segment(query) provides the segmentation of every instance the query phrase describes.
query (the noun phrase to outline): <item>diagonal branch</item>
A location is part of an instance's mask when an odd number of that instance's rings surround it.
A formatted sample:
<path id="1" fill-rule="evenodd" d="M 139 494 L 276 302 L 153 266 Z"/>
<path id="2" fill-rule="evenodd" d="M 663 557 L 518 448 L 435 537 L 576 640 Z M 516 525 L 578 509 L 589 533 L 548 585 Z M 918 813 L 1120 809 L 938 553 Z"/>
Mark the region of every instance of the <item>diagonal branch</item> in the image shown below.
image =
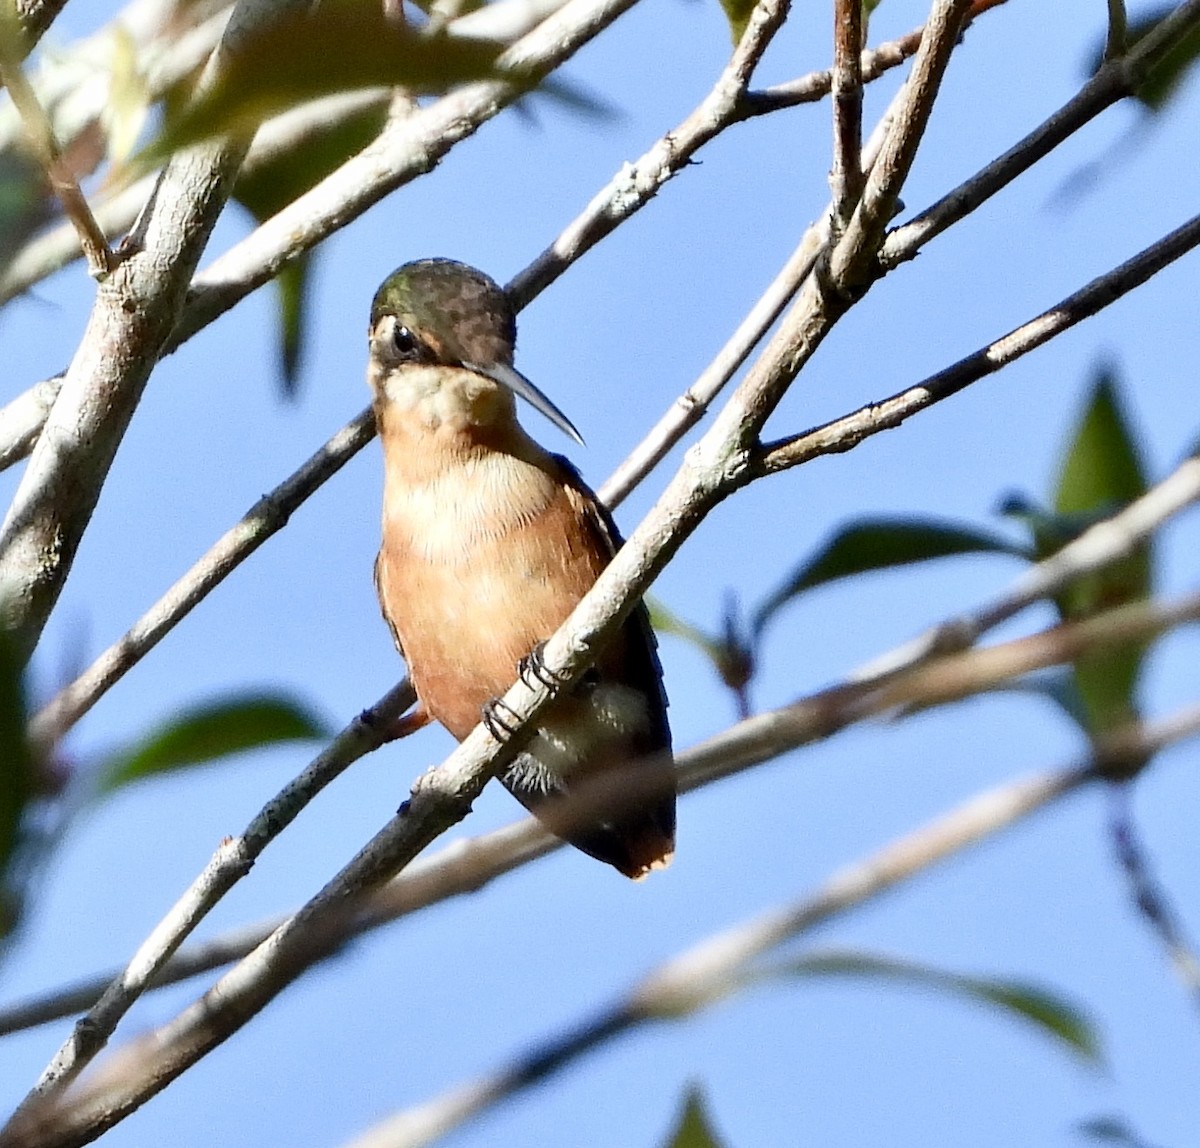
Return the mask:
<path id="1" fill-rule="evenodd" d="M 375 436 L 375 424 L 370 410 L 360 413 L 280 485 L 257 501 L 240 521 L 227 531 L 120 639 L 101 654 L 87 670 L 53 697 L 29 722 L 29 736 L 35 743 L 50 744 L 76 723 L 126 672 L 134 666 L 192 609 L 269 538 L 285 526 L 293 512 Z"/>
<path id="2" fill-rule="evenodd" d="M 0 532 L 0 594 L 4 598 L 3 622 L 25 655 L 30 654 L 61 591 L 127 425 L 180 313 L 189 279 L 229 192 L 240 157 L 240 149 L 210 146 L 173 159 L 163 174 L 138 237 L 140 248 L 100 286 L 89 323 Z"/>
<path id="3" fill-rule="evenodd" d="M 497 1072 L 455 1088 L 430 1101 L 394 1115 L 347 1144 L 347 1148 L 423 1148 L 492 1107 L 572 1065 L 583 1056 L 647 1024 L 678 1019 L 728 995 L 756 958 L 874 899 L 903 882 L 1074 792 L 1091 774 L 1085 765 L 1036 776 L 983 793 L 832 876 L 826 883 L 793 904 L 713 936 L 657 968 L 613 1005 L 595 1012 L 560 1035 L 528 1051 Z"/>
<path id="4" fill-rule="evenodd" d="M 263 850 L 284 830 L 318 793 L 351 764 L 387 740 L 384 732 L 416 698 L 407 678 L 382 699 L 348 725 L 315 760 L 266 805 L 239 836 L 226 838 L 199 876 L 148 937 L 131 960 L 76 1025 L 10 1123 L 9 1130 L 43 1108 L 61 1093 L 102 1049 L 122 1017 L 152 981 L 183 940 L 215 904 L 249 870 Z"/>
<path id="5" fill-rule="evenodd" d="M 453 1088 L 427 1103 L 399 1112 L 348 1143 L 347 1148 L 423 1148 L 502 1102 L 574 1064 L 585 1055 L 647 1024 L 678 1020 L 724 998 L 752 975 L 755 962 L 767 953 L 875 899 L 904 882 L 1072 794 L 1104 769 L 1103 752 L 1097 757 L 1057 771 L 1040 774 L 983 793 L 832 876 L 827 882 L 791 905 L 714 935 L 654 970 L 614 1005 L 600 1010 L 489 1075 Z M 1125 743 L 1147 753 L 1200 733 L 1200 707 L 1191 707 L 1161 722 L 1125 730 Z"/>
<path id="6" fill-rule="evenodd" d="M 1054 306 L 982 348 L 911 387 L 812 430 L 763 445 L 751 469 L 756 476 L 774 473 L 802 464 L 821 455 L 848 451 L 875 433 L 897 427 L 910 416 L 953 395 L 1035 349 L 1123 297 L 1200 244 L 1200 214 L 1117 267 L 1095 279 Z"/>
<path id="7" fill-rule="evenodd" d="M 105 237 L 74 175 L 64 162 L 52 125 L 23 70 L 7 19 L 0 19 L 0 83 L 6 88 L 23 124 L 27 138 L 42 167 L 43 171 L 65 214 L 75 230 L 92 276 L 99 279 L 107 275 L 115 265 Z"/>
<path id="8" fill-rule="evenodd" d="M 972 212 L 1118 100 L 1134 94 L 1147 74 L 1200 23 L 1200 0 L 1186 0 L 1120 60 L 1107 60 L 1076 96 L 1004 154 L 907 223 L 898 227 L 888 236 L 880 253 L 880 263 L 888 269 L 915 256 L 926 243 Z"/>
<path id="9" fill-rule="evenodd" d="M 1050 666 L 1073 661 L 1083 654 L 1149 640 L 1176 627 L 1200 620 L 1200 591 L 1171 602 L 1139 602 L 984 649 L 942 657 L 886 682 L 869 681 L 862 670 L 836 685 L 782 707 L 754 715 L 676 755 L 678 788 L 684 794 L 802 747 L 828 739 L 849 726 L 890 712 L 948 704 Z M 415 863 L 369 897 L 339 939 L 339 944 L 455 895 L 478 891 L 485 884 L 562 846 L 533 817 L 480 837 L 459 841 Z M 242 927 L 214 939 L 178 950 L 146 986 L 151 989 L 173 984 L 248 956 L 287 920 L 280 918 Z M 0 1009 L 0 1036 L 89 1009 L 123 970 L 114 970 Z M 379 728 L 389 715 L 377 705 L 367 727 Z"/>

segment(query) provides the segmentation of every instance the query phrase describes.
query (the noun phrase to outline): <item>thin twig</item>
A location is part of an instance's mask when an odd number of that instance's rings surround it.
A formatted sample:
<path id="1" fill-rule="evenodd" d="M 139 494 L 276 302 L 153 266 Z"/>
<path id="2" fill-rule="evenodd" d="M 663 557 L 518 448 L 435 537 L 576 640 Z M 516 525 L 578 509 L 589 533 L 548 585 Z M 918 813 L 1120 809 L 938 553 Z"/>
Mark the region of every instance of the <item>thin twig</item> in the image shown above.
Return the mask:
<path id="1" fill-rule="evenodd" d="M 910 221 L 892 230 L 879 253 L 880 264 L 888 269 L 915 257 L 929 241 L 969 214 L 1034 165 L 1113 103 L 1136 92 L 1143 78 L 1200 23 L 1200 0 L 1186 0 L 1120 59 L 1106 62 L 1075 96 L 1018 143 Z"/>
<path id="2" fill-rule="evenodd" d="M 525 307 L 577 259 L 647 203 L 667 181 L 689 164 L 697 150 L 740 118 L 743 99 L 757 63 L 786 18 L 791 0 L 760 0 L 752 11 L 745 31 L 724 70 L 706 97 L 679 126 L 660 137 L 640 159 L 622 168 L 553 243 L 510 283 L 507 289 L 518 309 Z"/>
<path id="3" fill-rule="evenodd" d="M 1123 263 L 1095 279 L 1054 306 L 987 345 L 911 387 L 816 428 L 764 445 L 751 467 L 753 475 L 775 473 L 801 464 L 821 455 L 848 451 L 875 433 L 897 427 L 911 415 L 949 397 L 1035 349 L 1113 303 L 1200 244 L 1200 214 Z"/>
<path id="4" fill-rule="evenodd" d="M 13 1118 L 18 1127 L 25 1116 L 38 1111 L 62 1092 L 103 1048 L 122 1017 L 147 988 L 176 949 L 220 898 L 251 869 L 258 856 L 298 815 L 320 791 L 357 759 L 382 745 L 393 722 L 416 698 L 406 678 L 370 709 L 354 719 L 307 768 L 291 781 L 255 816 L 239 836 L 226 838 L 197 878 L 137 950 L 132 959 L 77 1024 L 68 1040 L 63 1044 Z"/>
<path id="5" fill-rule="evenodd" d="M 286 480 L 256 502 L 237 524 L 230 529 L 116 642 L 103 652 L 85 672 L 54 696 L 31 720 L 28 734 L 35 743 L 45 743 L 75 724 L 84 713 L 226 577 L 287 523 L 292 513 L 375 436 L 373 416 L 368 409 L 354 418 Z"/>
<path id="6" fill-rule="evenodd" d="M 1154 533 L 1164 522 L 1200 501 L 1200 457 L 1194 455 L 1134 502 L 1111 517 L 1091 527 L 1055 553 L 1025 571 L 1000 598 L 938 626 L 863 670 L 864 679 L 884 678 L 938 653 L 964 649 L 975 643 L 979 636 L 1044 598 L 1052 596 L 1083 575 L 1102 568 L 1128 555 Z"/>
<path id="7" fill-rule="evenodd" d="M 688 389 L 678 397 L 600 489 L 600 498 L 611 508 L 616 507 L 706 413 L 710 405 L 765 336 L 810 273 L 829 242 L 830 206 L 819 221 L 808 227 L 793 253 L 723 346 Z M 861 162 L 864 171 L 870 171 L 890 130 L 902 92 L 896 95 L 863 149 Z"/>
<path id="8" fill-rule="evenodd" d="M 833 154 L 829 180 L 832 197 L 831 232 L 836 242 L 843 234 L 861 194 L 863 185 L 862 161 L 860 156 L 862 137 L 862 91 L 863 79 L 861 69 L 864 28 L 862 0 L 835 0 L 833 18 L 834 43 L 832 88 Z"/>
<path id="9" fill-rule="evenodd" d="M 6 87 L 23 123 L 27 138 L 65 214 L 76 230 L 92 276 L 100 280 L 108 275 L 115 265 L 104 234 L 100 228 L 73 174 L 64 162 L 51 123 L 25 75 L 16 46 L 17 38 L 10 35 L 9 21 L 3 19 L 0 23 L 0 82 Z"/>
<path id="10" fill-rule="evenodd" d="M 1112 786 L 1110 818 L 1110 830 L 1115 855 L 1127 881 L 1138 911 L 1162 946 L 1181 981 L 1195 1003 L 1200 1005 L 1200 959 L 1185 937 L 1177 915 L 1172 909 L 1168 896 L 1153 876 L 1145 849 L 1139 838 L 1131 807 L 1132 788 L 1127 783 Z"/>
<path id="11" fill-rule="evenodd" d="M 1104 53 L 1105 60 L 1115 60 L 1124 55 L 1127 44 L 1127 16 L 1124 0 L 1108 0 L 1108 23 Z"/>
<path id="12" fill-rule="evenodd" d="M 889 137 L 863 188 L 842 240 L 831 250 L 828 271 L 832 286 L 841 294 L 862 291 L 880 274 L 877 258 L 884 232 L 895 211 L 901 189 L 910 170 L 952 52 L 970 5 L 969 0 L 938 0 L 933 5 L 906 87 L 907 97 Z"/>
<path id="13" fill-rule="evenodd" d="M 743 113 L 747 118 L 762 115 L 816 101 L 822 99 L 833 90 L 833 68 L 812 72 L 802 77 L 763 89 L 753 89 L 746 92 L 742 100 Z M 861 53 L 859 71 L 863 83 L 872 82 L 909 59 L 916 51 L 920 44 L 922 29 L 918 28 L 896 39 L 865 50 Z"/>

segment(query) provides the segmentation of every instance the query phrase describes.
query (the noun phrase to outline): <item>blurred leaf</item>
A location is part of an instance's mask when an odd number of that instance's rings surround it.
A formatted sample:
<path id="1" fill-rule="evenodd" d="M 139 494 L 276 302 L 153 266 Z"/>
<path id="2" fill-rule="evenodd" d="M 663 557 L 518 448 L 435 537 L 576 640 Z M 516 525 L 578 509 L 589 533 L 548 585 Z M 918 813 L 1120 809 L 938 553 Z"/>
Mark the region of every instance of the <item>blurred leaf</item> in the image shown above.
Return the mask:
<path id="1" fill-rule="evenodd" d="M 282 696 L 262 694 L 237 696 L 191 709 L 168 721 L 137 742 L 110 755 L 98 769 L 98 793 L 104 794 L 145 777 L 171 772 L 249 750 L 290 741 L 320 739 L 329 736 L 329 730 L 310 711 L 293 700 Z"/>
<path id="2" fill-rule="evenodd" d="M 501 77 L 521 84 L 532 82 L 529 74 L 497 69 L 496 61 L 505 43 L 444 36 L 423 37 L 418 30 L 388 18 L 378 0 L 328 0 L 320 5 L 287 12 L 266 27 L 245 36 L 212 86 L 201 96 L 184 104 L 180 92 L 169 94 L 166 103 L 168 111 L 162 134 L 139 158 L 143 165 L 152 166 L 180 147 L 226 133 L 252 131 L 267 118 L 314 99 L 338 92 L 399 85 L 419 94 L 438 94 L 463 81 Z"/>
<path id="3" fill-rule="evenodd" d="M 261 224 L 316 185 L 378 136 L 386 121 L 387 103 L 383 100 L 306 132 L 290 147 L 268 160 L 257 162 L 239 176 L 233 195 Z M 284 396 L 295 397 L 305 345 L 308 293 L 313 252 L 309 251 L 287 263 L 276 277 L 279 307 L 280 361 Z"/>
<path id="4" fill-rule="evenodd" d="M 751 633 L 756 638 L 779 609 L 803 592 L 829 582 L 867 572 L 897 567 L 948 556 L 972 553 L 1000 553 L 1027 559 L 1032 556 L 1025 548 L 991 532 L 937 521 L 908 518 L 886 519 L 860 519 L 839 529 L 817 554 L 797 567 L 779 588 L 760 605 L 751 625 Z"/>
<path id="5" fill-rule="evenodd" d="M 724 1141 L 717 1136 L 709 1118 L 701 1088 L 693 1084 L 688 1088 L 675 1124 L 664 1143 L 663 1148 L 724 1148 Z"/>
<path id="6" fill-rule="evenodd" d="M 1088 513 L 1056 513 L 1038 505 L 1022 493 L 1014 492 L 1005 496 L 997 506 L 997 513 L 1021 523 L 1028 530 L 1031 540 L 1032 557 L 1039 561 L 1056 552 L 1088 528 L 1110 516 L 1111 511 L 1108 507 Z"/>
<path id="7" fill-rule="evenodd" d="M 741 40 L 756 4 L 756 0 L 720 0 L 721 6 L 729 24 L 732 44 L 735 48 Z"/>
<path id="8" fill-rule="evenodd" d="M 115 23 L 112 33 L 112 49 L 110 95 L 102 117 L 107 128 L 108 140 L 107 149 L 109 157 L 114 164 L 121 164 L 129 158 L 146 122 L 151 102 L 150 91 L 139 66 L 136 41 L 123 25 Z"/>
<path id="9" fill-rule="evenodd" d="M 1146 492 L 1147 482 L 1134 435 L 1120 407 L 1116 376 L 1106 367 L 1097 373 L 1088 406 L 1066 453 L 1054 495 L 1057 514 L 1085 518 L 1110 514 Z M 1130 645 L 1081 658 L 1075 664 L 1076 681 L 1088 718 L 1087 728 L 1095 735 L 1136 720 L 1135 693 L 1146 646 Z M 1064 620 L 1086 619 L 1101 611 L 1148 598 L 1152 588 L 1152 547 L 1148 541 L 1127 557 L 1073 582 L 1054 599 Z"/>
<path id="10" fill-rule="evenodd" d="M 944 971 L 922 964 L 857 951 L 836 951 L 811 954 L 767 968 L 762 975 L 769 977 L 855 976 L 896 982 L 960 996 L 977 1003 L 993 1006 L 1031 1024 L 1087 1061 L 1098 1064 L 1102 1059 L 1099 1037 L 1086 1014 L 1060 997 L 1039 987 L 1015 981 L 965 976 Z"/>
<path id="11" fill-rule="evenodd" d="M 1120 1148 L 1149 1148 L 1146 1142 L 1137 1135 L 1123 1118 L 1118 1116 L 1102 1116 L 1080 1122 L 1076 1127 L 1077 1132 L 1084 1137 L 1107 1144 L 1116 1145 Z"/>
<path id="12" fill-rule="evenodd" d="M 714 637 L 676 615 L 660 602 L 647 598 L 646 603 L 652 626 L 658 632 L 680 638 L 701 652 L 711 663 L 724 684 L 733 691 L 736 697 L 740 716 L 748 716 L 749 701 L 746 689 L 754 673 L 755 663 L 753 652 L 747 645 L 739 622 L 736 599 L 729 596 L 726 604 L 722 637 Z"/>
<path id="13" fill-rule="evenodd" d="M 4 266 L 20 249 L 26 240 L 54 215 L 55 205 L 45 178 L 38 165 L 23 152 L 12 149 L 0 153 L 0 267 Z"/>
<path id="14" fill-rule="evenodd" d="M 1111 368 L 1103 367 L 1095 374 L 1089 403 L 1064 460 L 1055 493 L 1055 511 L 1060 514 L 1089 514 L 1123 505 L 1145 493 L 1147 483 L 1135 436 L 1120 408 L 1117 377 Z"/>
<path id="15" fill-rule="evenodd" d="M 1193 24 L 1183 35 L 1174 48 L 1165 54 L 1157 66 L 1145 76 L 1135 93 L 1135 97 L 1152 113 L 1160 112 L 1178 91 L 1187 73 L 1200 55 L 1200 27 Z M 1176 10 L 1176 4 L 1162 5 L 1128 23 L 1126 44 L 1130 48 L 1156 28 L 1166 16 Z M 1102 37 L 1092 55 L 1091 64 L 1093 75 L 1103 63 L 1104 41 Z"/>
<path id="16" fill-rule="evenodd" d="M 657 632 L 674 636 L 680 638 L 697 649 L 715 665 L 721 656 L 721 645 L 720 641 L 679 617 L 658 600 L 647 596 L 645 603 L 650 616 L 651 625 Z"/>
<path id="17" fill-rule="evenodd" d="M 26 810 L 35 793 L 35 761 L 25 733 L 27 715 L 22 678 L 22 663 L 10 641 L 0 633 L 0 937 L 8 936 L 16 925 L 20 912 L 20 879 L 13 869 L 23 838 L 22 829 Z"/>
<path id="18" fill-rule="evenodd" d="M 1086 733 L 1090 732 L 1088 713 L 1073 671 L 1059 667 L 1012 681 L 1001 683 L 987 691 L 991 693 L 1018 693 L 1039 696 L 1051 701 Z"/>

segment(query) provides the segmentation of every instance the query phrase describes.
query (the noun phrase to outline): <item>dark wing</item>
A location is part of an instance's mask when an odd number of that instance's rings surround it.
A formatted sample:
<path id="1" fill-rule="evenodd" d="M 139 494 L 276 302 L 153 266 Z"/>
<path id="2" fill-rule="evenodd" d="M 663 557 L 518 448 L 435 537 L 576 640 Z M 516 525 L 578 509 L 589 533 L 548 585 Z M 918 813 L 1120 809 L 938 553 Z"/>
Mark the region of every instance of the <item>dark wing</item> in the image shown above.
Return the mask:
<path id="1" fill-rule="evenodd" d="M 652 743 L 641 748 L 646 752 L 671 748 L 671 735 L 666 712 L 669 704 L 665 690 L 656 637 L 645 604 L 639 600 L 623 626 L 625 657 L 622 668 L 630 684 L 639 689 L 649 701 L 653 728 L 651 737 Z M 570 492 L 574 495 L 585 520 L 610 557 L 616 554 L 624 542 L 613 517 L 588 486 L 572 463 L 563 456 L 553 455 L 553 459 L 562 469 Z"/>

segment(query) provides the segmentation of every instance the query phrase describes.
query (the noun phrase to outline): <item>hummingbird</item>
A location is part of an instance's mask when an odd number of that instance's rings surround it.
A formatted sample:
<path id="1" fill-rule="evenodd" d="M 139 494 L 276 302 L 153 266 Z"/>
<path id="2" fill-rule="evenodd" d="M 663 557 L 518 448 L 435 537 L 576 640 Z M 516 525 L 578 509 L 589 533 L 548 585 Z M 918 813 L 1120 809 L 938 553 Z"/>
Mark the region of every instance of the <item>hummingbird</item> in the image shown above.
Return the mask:
<path id="1" fill-rule="evenodd" d="M 370 316 L 368 382 L 384 458 L 382 540 L 374 575 L 382 612 L 409 670 L 419 703 L 403 724 L 410 730 L 436 719 L 460 742 L 483 717 L 494 734 L 506 727 L 495 706 L 520 672 L 548 681 L 539 653 L 623 544 L 610 514 L 567 459 L 544 450 L 516 420 L 517 396 L 582 446 L 583 440 L 566 416 L 514 366 L 517 317 L 507 294 L 482 271 L 449 259 L 424 259 L 403 265 L 387 278 L 374 296 Z M 674 851 L 676 789 L 661 667 L 647 611 L 640 601 L 596 663 L 539 724 L 526 746 L 500 778 L 509 791 L 556 835 L 635 880 L 669 863 Z M 590 800 L 583 814 L 567 805 L 572 790 L 599 794 L 606 771 L 615 780 L 604 802 Z"/>

